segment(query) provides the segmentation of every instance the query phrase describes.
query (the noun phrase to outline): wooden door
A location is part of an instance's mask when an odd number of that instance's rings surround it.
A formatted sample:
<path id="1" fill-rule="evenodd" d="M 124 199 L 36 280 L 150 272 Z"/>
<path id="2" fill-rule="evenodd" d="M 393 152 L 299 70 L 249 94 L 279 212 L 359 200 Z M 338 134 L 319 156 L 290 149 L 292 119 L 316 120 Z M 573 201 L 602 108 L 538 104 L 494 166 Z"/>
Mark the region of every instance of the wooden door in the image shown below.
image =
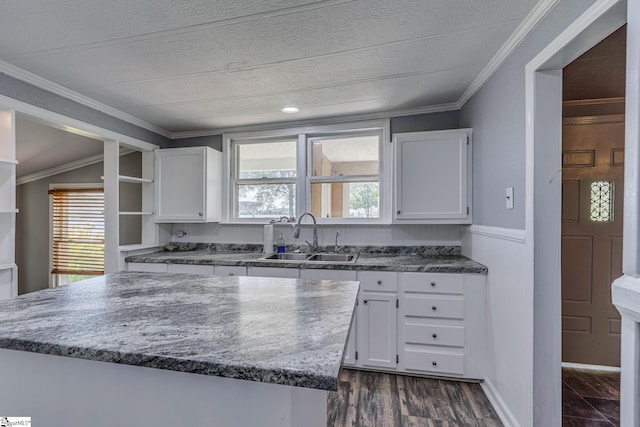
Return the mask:
<path id="1" fill-rule="evenodd" d="M 623 211 L 624 117 L 620 115 L 593 117 L 565 118 L 563 127 L 562 212 L 562 327 L 563 361 L 568 362 L 598 365 L 620 366 L 620 316 L 611 302 L 611 283 L 622 274 L 622 229 Z"/>

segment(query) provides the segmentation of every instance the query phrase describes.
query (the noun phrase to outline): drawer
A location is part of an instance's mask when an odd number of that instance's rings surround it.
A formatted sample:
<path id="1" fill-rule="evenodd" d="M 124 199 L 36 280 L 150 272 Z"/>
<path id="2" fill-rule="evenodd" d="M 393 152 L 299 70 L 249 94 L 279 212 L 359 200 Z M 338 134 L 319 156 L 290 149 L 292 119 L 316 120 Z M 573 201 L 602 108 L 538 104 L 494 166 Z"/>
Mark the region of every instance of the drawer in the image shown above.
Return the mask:
<path id="1" fill-rule="evenodd" d="M 248 276 L 263 277 L 286 278 L 299 278 L 299 268 L 283 268 L 261 267 L 248 267 Z"/>
<path id="2" fill-rule="evenodd" d="M 398 283 L 397 273 L 393 272 L 358 271 L 357 277 L 361 284 L 360 290 L 371 291 L 379 291 L 396 292 Z"/>
<path id="3" fill-rule="evenodd" d="M 404 343 L 460 347 L 464 346 L 464 326 L 435 325 L 429 324 L 405 323 L 404 326 Z"/>
<path id="4" fill-rule="evenodd" d="M 219 266 L 215 266 L 214 270 L 216 275 L 223 276 L 247 276 L 247 267 L 241 266 L 227 266 L 221 265 Z"/>
<path id="5" fill-rule="evenodd" d="M 464 288 L 464 277 L 460 274 L 443 274 L 421 273 L 404 273 L 402 276 L 403 292 L 412 292 L 452 294 L 463 294 Z"/>
<path id="6" fill-rule="evenodd" d="M 405 349 L 404 355 L 405 359 L 405 369 L 408 371 L 420 371 L 444 375 L 449 374 L 464 375 L 464 356 L 462 353 L 444 352 L 430 351 L 426 349 Z"/>
<path id="7" fill-rule="evenodd" d="M 128 263 L 127 268 L 128 271 L 141 272 L 161 272 L 165 273 L 168 272 L 168 265 L 160 263 Z"/>
<path id="8" fill-rule="evenodd" d="M 351 281 L 356 281 L 356 272 L 348 270 L 335 270 L 313 269 L 303 269 L 299 271 L 301 279 L 322 280 Z"/>
<path id="9" fill-rule="evenodd" d="M 451 296 L 429 295 L 424 295 L 404 295 L 402 302 L 403 311 L 406 316 L 459 319 L 463 319 L 464 315 L 464 301 L 462 296 Z"/>
<path id="10" fill-rule="evenodd" d="M 214 267 L 210 265 L 200 265 L 178 264 L 171 264 L 169 267 L 170 272 L 175 273 L 189 273 L 193 274 L 214 275 Z"/>

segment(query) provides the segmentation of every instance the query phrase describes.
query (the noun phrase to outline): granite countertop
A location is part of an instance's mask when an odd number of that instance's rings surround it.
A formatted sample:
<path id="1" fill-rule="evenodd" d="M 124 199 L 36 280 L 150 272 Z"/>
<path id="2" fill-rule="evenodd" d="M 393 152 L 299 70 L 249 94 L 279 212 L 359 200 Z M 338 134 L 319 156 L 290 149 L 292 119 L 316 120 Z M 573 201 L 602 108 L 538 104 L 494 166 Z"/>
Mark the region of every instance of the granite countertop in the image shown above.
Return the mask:
<path id="1" fill-rule="evenodd" d="M 28 294 L 0 302 L 0 348 L 10 349 L 139 366 L 326 390 L 335 390 L 358 291 L 358 283 L 271 278 L 205 276 L 192 274 L 132 273 L 125 272 L 94 278 L 69 285 Z"/>
<path id="2" fill-rule="evenodd" d="M 198 248 L 194 250 L 170 252 L 165 251 L 126 257 L 126 262 L 208 265 L 247 266 L 291 268 L 349 270 L 363 270 L 411 272 L 470 273 L 486 274 L 488 270 L 485 266 L 459 254 L 459 251 L 438 249 L 422 251 L 410 250 L 392 250 L 367 247 L 362 249 L 355 263 L 335 262 L 320 262 L 267 260 L 261 259 L 265 256 L 258 251 L 238 250 L 220 250 L 220 248 Z"/>

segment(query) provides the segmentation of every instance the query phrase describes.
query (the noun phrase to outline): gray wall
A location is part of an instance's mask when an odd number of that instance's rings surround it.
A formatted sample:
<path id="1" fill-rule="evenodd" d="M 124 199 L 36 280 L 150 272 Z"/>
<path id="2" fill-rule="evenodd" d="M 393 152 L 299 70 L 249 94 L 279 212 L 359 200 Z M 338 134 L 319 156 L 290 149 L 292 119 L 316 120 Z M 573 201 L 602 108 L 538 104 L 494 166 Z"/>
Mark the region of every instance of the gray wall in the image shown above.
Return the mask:
<path id="1" fill-rule="evenodd" d="M 48 192 L 50 183 L 101 183 L 104 167 L 102 162 L 91 165 L 17 186 L 17 205 L 18 211 L 16 227 L 16 262 L 18 266 L 18 290 L 20 294 L 44 289 L 48 287 L 49 265 L 49 199 Z M 140 219 L 121 223 L 121 238 L 125 240 L 123 244 L 140 238 Z M 139 176 L 140 164 L 140 153 L 132 153 L 121 158 L 121 169 L 130 175 Z M 132 209 L 139 205 L 140 188 L 121 188 L 121 202 Z"/>
<path id="2" fill-rule="evenodd" d="M 0 94 L 50 111 L 119 133 L 164 147 L 170 146 L 171 140 L 163 136 L 98 111 L 78 103 L 7 75 L 0 72 Z"/>
<path id="3" fill-rule="evenodd" d="M 474 224 L 523 229 L 525 224 L 525 66 L 534 57 L 552 40 L 592 4 L 595 0 L 563 0 L 553 9 L 513 53 L 481 89 L 463 107 L 460 112 L 460 126 L 473 128 L 473 146 Z M 504 210 L 505 187 L 514 187 L 514 210 Z"/>
<path id="4" fill-rule="evenodd" d="M 459 128 L 459 111 L 442 112 L 396 117 L 391 118 L 391 133 L 411 132 L 452 129 Z M 172 147 L 208 146 L 222 152 L 222 134 L 207 136 L 179 139 L 172 141 Z M 297 125 L 294 121 L 291 124 L 292 128 Z M 277 126 L 282 127 L 282 123 Z"/>

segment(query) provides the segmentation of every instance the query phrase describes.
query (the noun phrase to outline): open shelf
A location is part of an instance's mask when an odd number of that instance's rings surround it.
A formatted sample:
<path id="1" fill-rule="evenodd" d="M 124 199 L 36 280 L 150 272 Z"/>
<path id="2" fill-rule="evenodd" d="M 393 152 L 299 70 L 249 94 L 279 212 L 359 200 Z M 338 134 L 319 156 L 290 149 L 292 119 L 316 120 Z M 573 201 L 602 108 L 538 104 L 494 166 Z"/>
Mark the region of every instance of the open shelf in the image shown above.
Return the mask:
<path id="1" fill-rule="evenodd" d="M 134 177 L 122 175 L 119 175 L 118 178 L 120 182 L 137 183 L 153 183 L 153 180 L 149 179 Z"/>
<path id="2" fill-rule="evenodd" d="M 155 213 L 151 212 L 132 212 L 123 211 L 119 212 L 119 215 L 137 215 L 141 216 L 148 215 L 152 215 Z"/>
<path id="3" fill-rule="evenodd" d="M 13 159 L 4 158 L 0 158 L 0 164 L 12 164 L 17 165 L 18 163 L 18 161 Z"/>

